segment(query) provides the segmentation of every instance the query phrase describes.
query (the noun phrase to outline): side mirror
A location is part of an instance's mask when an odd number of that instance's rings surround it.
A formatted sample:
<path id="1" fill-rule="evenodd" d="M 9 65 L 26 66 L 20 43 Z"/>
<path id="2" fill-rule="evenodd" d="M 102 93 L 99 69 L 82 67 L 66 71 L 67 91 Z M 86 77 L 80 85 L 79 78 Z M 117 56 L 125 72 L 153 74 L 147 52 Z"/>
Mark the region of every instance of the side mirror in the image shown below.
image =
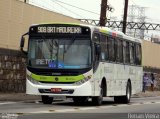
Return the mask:
<path id="1" fill-rule="evenodd" d="M 23 48 L 24 47 L 25 39 L 22 35 L 20 43 L 20 48 Z"/>
<path id="2" fill-rule="evenodd" d="M 24 33 L 26 34 L 22 35 L 20 42 L 20 49 L 23 53 L 27 55 L 27 51 L 24 51 L 23 49 L 25 42 L 25 37 L 24 36 L 28 35 L 28 33 Z"/>

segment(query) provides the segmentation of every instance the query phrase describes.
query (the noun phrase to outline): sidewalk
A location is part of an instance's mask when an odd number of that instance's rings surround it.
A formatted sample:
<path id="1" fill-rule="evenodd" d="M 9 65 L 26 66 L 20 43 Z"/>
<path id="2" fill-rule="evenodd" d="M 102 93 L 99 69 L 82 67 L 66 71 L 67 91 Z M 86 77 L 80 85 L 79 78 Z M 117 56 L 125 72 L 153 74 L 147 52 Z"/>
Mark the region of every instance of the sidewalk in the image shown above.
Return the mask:
<path id="1" fill-rule="evenodd" d="M 28 95 L 24 93 L 0 93 L 0 101 L 28 101 L 39 100 L 42 98 L 39 96 L 34 96 Z"/>
<path id="2" fill-rule="evenodd" d="M 133 97 L 139 98 L 142 97 L 153 97 L 160 96 L 160 91 L 147 91 L 144 93 L 145 92 L 141 92 L 132 96 Z"/>
<path id="3" fill-rule="evenodd" d="M 39 96 L 26 95 L 25 93 L 0 93 L 0 101 L 30 101 L 37 100 L 41 100 L 41 97 Z M 141 92 L 137 94 L 131 96 L 135 98 L 146 97 L 153 97 L 160 96 L 160 91 L 152 91 L 154 92 L 150 91 L 146 91 L 145 93 Z"/>

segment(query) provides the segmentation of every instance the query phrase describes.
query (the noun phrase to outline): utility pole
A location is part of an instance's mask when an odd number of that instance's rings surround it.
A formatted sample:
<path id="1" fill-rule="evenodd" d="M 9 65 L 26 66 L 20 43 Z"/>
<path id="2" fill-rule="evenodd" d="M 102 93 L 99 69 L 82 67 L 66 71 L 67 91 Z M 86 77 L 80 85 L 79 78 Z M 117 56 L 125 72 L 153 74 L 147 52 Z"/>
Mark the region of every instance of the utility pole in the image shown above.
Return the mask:
<path id="1" fill-rule="evenodd" d="M 107 18 L 106 18 L 107 4 L 107 0 L 101 0 L 101 7 L 100 20 L 100 26 L 105 26 Z"/>
<path id="2" fill-rule="evenodd" d="M 29 3 L 29 0 L 24 0 L 24 3 Z"/>
<path id="3" fill-rule="evenodd" d="M 127 18 L 128 6 L 128 0 L 125 0 L 124 12 L 123 19 L 123 25 L 122 32 L 125 33 L 126 33 L 126 28 Z"/>

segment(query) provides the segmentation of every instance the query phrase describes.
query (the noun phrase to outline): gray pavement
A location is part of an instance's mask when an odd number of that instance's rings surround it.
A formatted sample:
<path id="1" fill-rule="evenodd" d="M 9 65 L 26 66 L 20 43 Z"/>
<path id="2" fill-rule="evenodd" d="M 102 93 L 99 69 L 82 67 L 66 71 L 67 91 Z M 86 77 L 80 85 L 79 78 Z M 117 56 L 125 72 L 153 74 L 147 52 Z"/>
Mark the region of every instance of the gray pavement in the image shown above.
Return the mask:
<path id="1" fill-rule="evenodd" d="M 28 95 L 24 93 L 0 93 L 0 101 L 28 101 L 37 100 L 41 100 L 41 97 L 39 96 Z M 160 91 L 152 91 L 154 92 L 150 91 L 146 91 L 145 93 L 141 92 L 137 94 L 131 96 L 135 98 L 148 97 L 155 97 L 160 96 Z"/>
<path id="2" fill-rule="evenodd" d="M 28 94 L 22 93 L 0 93 L 0 101 L 26 101 L 39 100 L 41 99 L 40 96 L 26 95 Z"/>

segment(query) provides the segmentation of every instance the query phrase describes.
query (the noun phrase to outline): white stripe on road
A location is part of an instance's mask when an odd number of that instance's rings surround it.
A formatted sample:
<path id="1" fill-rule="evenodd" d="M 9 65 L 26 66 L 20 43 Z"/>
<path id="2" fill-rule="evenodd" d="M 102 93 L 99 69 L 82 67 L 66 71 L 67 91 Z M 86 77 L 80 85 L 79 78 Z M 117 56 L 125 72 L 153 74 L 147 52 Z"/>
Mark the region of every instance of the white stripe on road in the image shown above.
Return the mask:
<path id="1" fill-rule="evenodd" d="M 16 102 L 0 102 L 0 105 L 13 104 L 18 103 Z"/>
<path id="2" fill-rule="evenodd" d="M 153 104 L 160 103 L 160 102 L 144 102 L 142 103 L 141 101 L 140 103 L 130 104 L 123 104 L 109 105 L 104 106 L 90 107 L 79 108 L 65 109 L 60 109 L 56 110 L 56 109 L 46 111 L 42 111 L 32 112 L 30 113 L 59 113 L 57 112 L 61 113 L 68 112 L 73 112 L 78 111 L 76 112 L 81 111 L 89 110 L 98 109 L 102 109 L 100 108 L 106 109 L 118 106 L 118 107 L 131 106 L 139 105 L 148 104 Z"/>
<path id="3" fill-rule="evenodd" d="M 87 110 L 102 109 L 100 108 L 105 109 L 116 107 L 120 107 L 131 106 L 139 105 L 150 104 L 156 104 L 160 103 L 160 101 L 151 101 L 149 102 L 139 102 L 127 104 L 116 104 L 102 106 L 104 105 L 101 106 L 89 107 L 77 107 L 66 109 L 55 109 L 51 110 L 53 109 L 47 110 L 38 111 L 32 112 L 28 112 L 31 113 L 59 113 L 70 112 L 83 111 Z M 17 102 L 0 102 L 0 105 L 15 104 L 19 102 Z M 36 100 L 35 103 L 37 103 Z"/>

